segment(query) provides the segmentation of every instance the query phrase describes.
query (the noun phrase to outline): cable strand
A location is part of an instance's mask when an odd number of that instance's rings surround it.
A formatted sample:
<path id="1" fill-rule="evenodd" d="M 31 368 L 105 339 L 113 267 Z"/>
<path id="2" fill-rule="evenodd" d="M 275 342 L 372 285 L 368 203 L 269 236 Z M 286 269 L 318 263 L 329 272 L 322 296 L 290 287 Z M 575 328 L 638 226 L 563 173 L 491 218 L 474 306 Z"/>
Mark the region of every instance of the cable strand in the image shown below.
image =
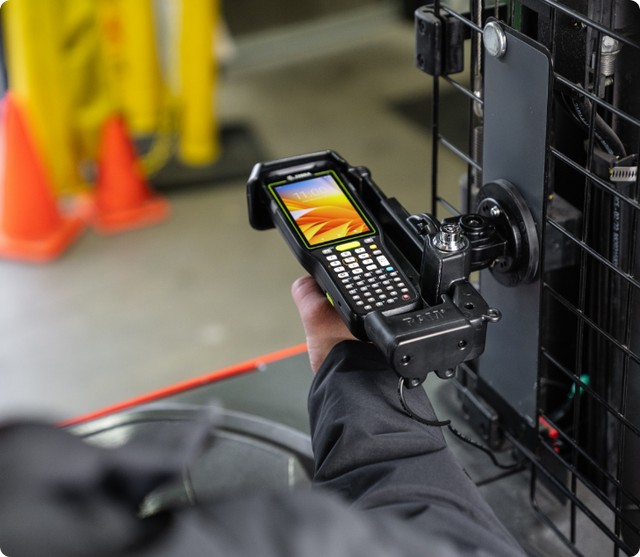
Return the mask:
<path id="1" fill-rule="evenodd" d="M 492 451 L 473 440 L 467 437 L 460 432 L 451 424 L 451 420 L 442 421 L 432 420 L 428 420 L 417 415 L 410 409 L 405 399 L 404 392 L 404 378 L 400 377 L 398 383 L 398 394 L 401 406 L 410 417 L 416 421 L 425 425 L 435 427 L 441 427 L 448 426 L 448 429 L 457 437 L 466 443 L 480 450 L 489 456 L 495 466 L 501 469 L 511 470 L 523 464 L 519 461 L 508 465 L 500 463 Z"/>
<path id="2" fill-rule="evenodd" d="M 450 420 L 442 421 L 432 420 L 428 420 L 417 415 L 412 411 L 411 411 L 406 402 L 403 389 L 404 385 L 404 378 L 400 376 L 398 384 L 398 393 L 400 402 L 403 408 L 408 415 L 413 419 L 425 425 L 436 427 L 443 427 L 448 425 L 452 422 Z"/>

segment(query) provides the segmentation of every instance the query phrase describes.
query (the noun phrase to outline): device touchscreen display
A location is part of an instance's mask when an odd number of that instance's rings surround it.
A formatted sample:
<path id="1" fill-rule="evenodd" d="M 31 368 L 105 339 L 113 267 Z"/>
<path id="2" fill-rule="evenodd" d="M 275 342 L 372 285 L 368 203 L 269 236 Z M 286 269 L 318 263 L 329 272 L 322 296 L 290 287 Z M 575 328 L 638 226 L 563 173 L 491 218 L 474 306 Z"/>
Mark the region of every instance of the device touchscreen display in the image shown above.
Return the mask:
<path id="1" fill-rule="evenodd" d="M 314 246 L 351 237 L 373 231 L 331 174 L 327 174 L 288 184 L 276 185 L 273 189 L 288 211 L 293 221 L 304 236 L 310 246 Z"/>

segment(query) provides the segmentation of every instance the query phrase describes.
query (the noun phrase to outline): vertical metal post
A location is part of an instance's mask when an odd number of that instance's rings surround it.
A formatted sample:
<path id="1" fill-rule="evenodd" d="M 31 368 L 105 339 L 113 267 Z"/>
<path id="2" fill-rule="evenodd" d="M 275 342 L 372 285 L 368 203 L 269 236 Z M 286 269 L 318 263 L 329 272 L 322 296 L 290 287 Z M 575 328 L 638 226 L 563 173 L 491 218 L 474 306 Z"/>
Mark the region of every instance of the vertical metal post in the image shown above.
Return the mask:
<path id="1" fill-rule="evenodd" d="M 438 192 L 438 163 L 439 141 L 439 76 L 435 74 L 433 78 L 432 107 L 432 164 L 431 187 L 431 210 L 433 215 L 437 218 L 437 210 L 439 197 Z M 440 0 L 434 0 L 434 4 L 435 14 L 440 17 L 441 4 Z M 441 41 L 443 36 L 443 31 L 439 34 Z M 437 48 L 442 50 L 442 43 Z"/>

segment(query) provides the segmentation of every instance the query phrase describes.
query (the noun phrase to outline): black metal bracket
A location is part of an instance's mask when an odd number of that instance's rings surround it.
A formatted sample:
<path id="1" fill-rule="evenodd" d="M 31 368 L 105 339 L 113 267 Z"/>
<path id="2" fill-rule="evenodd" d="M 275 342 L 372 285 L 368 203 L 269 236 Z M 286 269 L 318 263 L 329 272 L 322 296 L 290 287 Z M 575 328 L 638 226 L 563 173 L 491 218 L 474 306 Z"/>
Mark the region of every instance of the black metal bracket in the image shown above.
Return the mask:
<path id="1" fill-rule="evenodd" d="M 381 221 L 392 225 L 389 233 L 402 253 L 406 245 L 415 253 L 417 245 L 422 247 L 419 268 L 414 254 L 413 265 L 420 270 L 420 290 L 426 308 L 395 316 L 374 312 L 365 318 L 365 330 L 370 339 L 381 349 L 398 375 L 405 378 L 407 387 L 412 388 L 423 383 L 430 371 L 445 379 L 454 377 L 456 366 L 482 355 L 485 345 L 487 323 L 498 321 L 501 316 L 498 310 L 489 306 L 469 281 L 470 272 L 488 268 L 504 284 L 513 286 L 532 280 L 537 274 L 539 252 L 536 228 L 527 206 L 514 187 L 503 179 L 483 186 L 478 195 L 478 213 L 449 218 L 439 223 L 429 214 L 408 216 L 398 201 L 385 199 L 375 204 L 384 216 Z M 360 186 L 367 189 L 371 174 L 361 167 L 368 181 L 363 181 Z"/>

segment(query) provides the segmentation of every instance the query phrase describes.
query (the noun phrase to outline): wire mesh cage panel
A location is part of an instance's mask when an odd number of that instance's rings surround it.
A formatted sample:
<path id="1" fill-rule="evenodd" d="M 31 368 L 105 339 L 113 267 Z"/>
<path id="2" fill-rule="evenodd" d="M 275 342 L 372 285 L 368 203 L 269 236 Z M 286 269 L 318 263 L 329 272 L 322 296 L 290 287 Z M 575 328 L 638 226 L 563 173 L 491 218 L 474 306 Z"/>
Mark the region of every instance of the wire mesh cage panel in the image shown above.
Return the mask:
<path id="1" fill-rule="evenodd" d="M 483 184 L 483 129 L 495 114 L 484 111 L 486 53 L 482 34 L 490 17 L 547 49 L 552 63 L 552 84 L 545 169 L 543 221 L 538 233 L 542 240 L 535 396 L 535 424 L 521 424 L 522 418 L 514 408 L 496 408 L 506 439 L 531 461 L 531 502 L 539 515 L 575 555 L 593 555 L 593 549 L 581 542 L 585 528 L 597 531 L 612 555 L 636 555 L 640 546 L 640 263 L 637 244 L 640 212 L 637 169 L 640 150 L 640 5 L 632 0 L 512 0 L 507 4 L 472 0 L 465 11 L 437 1 L 429 7 L 444 23 L 444 28 L 457 27 L 471 46 L 465 71 L 448 71 L 445 62 L 433 78 L 432 131 L 432 208 L 438 217 L 475 211 L 477 191 Z M 440 87 L 443 81 L 468 100 L 467 145 L 456 145 L 441 133 L 445 115 L 440 113 Z M 467 166 L 458 200 L 444 195 L 438 177 L 443 150 L 454 152 Z M 564 515 L 537 504 L 537 495 L 541 482 L 553 490 Z M 472 366 L 461 369 L 457 379 L 470 389 L 482 380 L 482 372 Z M 515 435 L 520 427 L 533 430 L 529 437 Z M 450 47 L 445 30 L 444 49 Z M 500 346 L 500 337 L 489 340 Z M 506 368 L 497 373 L 514 373 Z"/>

